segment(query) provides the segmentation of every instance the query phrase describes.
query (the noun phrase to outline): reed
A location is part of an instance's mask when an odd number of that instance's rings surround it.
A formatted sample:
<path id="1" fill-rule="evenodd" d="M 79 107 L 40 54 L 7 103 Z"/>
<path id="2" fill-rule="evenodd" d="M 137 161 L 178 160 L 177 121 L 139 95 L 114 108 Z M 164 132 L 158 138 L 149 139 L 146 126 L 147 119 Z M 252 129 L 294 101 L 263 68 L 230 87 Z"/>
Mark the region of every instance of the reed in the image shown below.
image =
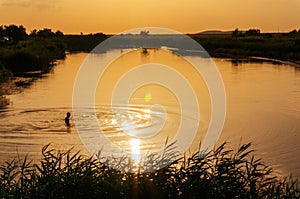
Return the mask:
<path id="1" fill-rule="evenodd" d="M 0 167 L 0 198 L 250 198 L 300 198 L 300 191 L 298 187 L 298 181 L 291 176 L 281 179 L 275 176 L 271 168 L 255 157 L 250 143 L 242 145 L 236 151 L 227 147 L 226 142 L 207 154 L 197 152 L 188 157 L 185 156 L 175 160 L 171 164 L 153 172 L 126 172 L 113 169 L 100 162 L 98 159 L 91 157 L 86 157 L 77 152 L 70 150 L 64 152 L 51 149 L 49 145 L 42 148 L 42 157 L 38 164 L 34 164 L 25 157 L 24 159 L 19 158 L 6 163 Z M 163 160 L 157 156 L 147 156 L 151 159 L 153 157 L 153 166 L 157 165 L 159 161 L 166 161 L 168 157 L 172 157 L 172 152 L 168 150 L 167 155 L 163 156 Z M 148 161 L 146 166 L 151 166 L 151 161 Z M 130 163 L 121 165 L 131 167 Z"/>

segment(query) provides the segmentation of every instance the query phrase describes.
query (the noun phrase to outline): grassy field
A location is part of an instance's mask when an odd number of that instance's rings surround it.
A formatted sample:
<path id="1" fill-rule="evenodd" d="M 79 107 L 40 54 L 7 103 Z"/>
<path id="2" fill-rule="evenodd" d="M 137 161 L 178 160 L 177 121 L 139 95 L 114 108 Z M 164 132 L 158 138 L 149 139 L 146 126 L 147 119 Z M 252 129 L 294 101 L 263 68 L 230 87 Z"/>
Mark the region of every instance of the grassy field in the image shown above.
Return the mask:
<path id="1" fill-rule="evenodd" d="M 237 150 L 228 149 L 225 143 L 206 155 L 195 153 L 190 158 L 184 157 L 175 161 L 170 165 L 162 169 L 149 173 L 128 173 L 112 169 L 101 163 L 99 160 L 82 156 L 78 153 L 73 153 L 72 151 L 60 152 L 50 148 L 50 146 L 45 146 L 42 151 L 43 156 L 38 164 L 33 164 L 26 159 L 11 161 L 0 167 L 0 198 L 125 198 L 190 198 L 224 199 L 233 198 L 268 198 L 272 199 L 285 198 L 300 198 L 300 191 L 297 186 L 297 182 L 290 177 L 279 179 L 273 175 L 272 169 L 263 163 L 262 160 L 254 157 L 250 144 L 241 145 Z M 133 165 L 126 165 L 130 167 Z"/>

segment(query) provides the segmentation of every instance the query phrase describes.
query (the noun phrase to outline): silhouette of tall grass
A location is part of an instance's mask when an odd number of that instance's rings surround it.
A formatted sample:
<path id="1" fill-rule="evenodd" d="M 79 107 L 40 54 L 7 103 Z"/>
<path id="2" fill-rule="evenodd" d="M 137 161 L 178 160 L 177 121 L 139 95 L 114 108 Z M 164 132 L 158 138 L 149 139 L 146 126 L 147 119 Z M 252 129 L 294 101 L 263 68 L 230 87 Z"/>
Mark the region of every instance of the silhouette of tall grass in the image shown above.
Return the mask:
<path id="1" fill-rule="evenodd" d="M 231 149 L 227 149 L 225 142 L 207 155 L 199 152 L 195 153 L 190 157 L 183 157 L 172 162 L 174 163 L 153 172 L 144 173 L 134 172 L 133 173 L 116 170 L 108 167 L 92 157 L 87 158 L 71 150 L 64 152 L 54 150 L 48 145 L 42 149 L 42 158 L 38 164 L 34 164 L 25 157 L 23 160 L 19 159 L 7 162 L 0 168 L 0 197 L 3 198 L 299 198 L 300 193 L 297 185 L 297 181 L 289 177 L 282 179 L 277 178 L 272 172 L 272 169 L 263 163 L 261 159 L 255 158 L 250 144 L 245 144 L 239 147 L 237 151 Z M 133 166 L 128 163 L 128 167 Z"/>

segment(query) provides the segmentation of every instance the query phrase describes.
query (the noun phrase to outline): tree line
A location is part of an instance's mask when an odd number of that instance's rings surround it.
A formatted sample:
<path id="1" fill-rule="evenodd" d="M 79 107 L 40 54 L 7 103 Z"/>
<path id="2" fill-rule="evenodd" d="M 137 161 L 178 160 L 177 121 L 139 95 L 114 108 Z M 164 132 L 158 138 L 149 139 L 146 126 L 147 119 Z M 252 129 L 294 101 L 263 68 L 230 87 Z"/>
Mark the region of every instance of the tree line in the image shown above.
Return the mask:
<path id="1" fill-rule="evenodd" d="M 0 28 L 0 83 L 7 80 L 12 74 L 16 76 L 18 74 L 30 71 L 40 71 L 47 72 L 54 64 L 56 60 L 65 58 L 65 52 L 76 52 L 80 51 L 89 52 L 100 43 L 110 36 L 102 33 L 90 34 L 66 35 L 59 30 L 53 32 L 50 28 L 46 28 L 39 30 L 35 29 L 27 33 L 26 28 L 21 25 L 2 25 Z M 287 33 L 263 33 L 258 29 L 240 30 L 236 28 L 231 35 L 208 35 L 194 34 L 188 35 L 193 39 L 203 46 L 212 57 L 218 57 L 245 58 L 255 56 L 278 59 L 300 61 L 300 30 L 295 29 Z M 171 39 L 167 37 L 158 38 L 150 35 L 148 31 L 143 31 L 139 34 L 144 37 L 135 37 L 129 38 L 135 40 L 142 40 L 146 38 L 159 46 L 161 39 Z M 119 48 L 119 46 L 114 47 Z"/>
<path id="2" fill-rule="evenodd" d="M 12 76 L 17 76 L 24 73 L 34 71 L 48 72 L 52 67 L 57 59 L 64 59 L 66 51 L 72 52 L 83 51 L 89 52 L 91 50 L 98 44 L 109 37 L 103 33 L 99 33 L 84 35 L 82 33 L 79 35 L 65 35 L 61 30 L 54 31 L 48 28 L 44 28 L 39 30 L 35 29 L 27 33 L 25 26 L 12 24 L 10 25 L 0 25 L 0 84 L 5 81 L 6 81 Z"/>
<path id="3" fill-rule="evenodd" d="M 16 76 L 26 72 L 36 71 L 40 71 L 41 73 L 49 71 L 53 65 L 56 60 L 65 58 L 65 53 L 66 47 L 64 39 L 64 34 L 59 30 L 55 32 L 48 28 L 46 28 L 39 30 L 34 29 L 28 34 L 25 27 L 21 25 L 2 25 L 0 28 L 0 83 L 4 82 L 12 76 Z"/>
<path id="4" fill-rule="evenodd" d="M 265 35 L 269 36 L 273 36 L 272 35 L 271 33 L 261 33 L 261 30 L 259 29 L 255 29 L 255 28 L 244 31 L 238 29 L 240 28 L 236 28 L 232 33 L 232 36 L 235 37 L 253 36 L 260 36 L 262 35 L 267 36 Z M 282 33 L 280 34 L 287 35 L 298 35 L 296 34 L 300 35 L 300 28 L 299 30 L 295 29 L 287 33 Z"/>
<path id="5" fill-rule="evenodd" d="M 27 34 L 25 27 L 21 25 L 18 26 L 13 24 L 14 25 L 1 25 L 0 28 L 0 40 L 2 44 L 15 44 L 19 42 L 20 41 L 28 39 L 30 37 L 39 37 L 43 38 L 60 37 L 64 36 L 63 31 L 62 33 L 59 29 L 55 32 L 48 28 L 43 28 L 45 29 L 39 30 L 35 29 L 30 32 L 30 34 Z"/>

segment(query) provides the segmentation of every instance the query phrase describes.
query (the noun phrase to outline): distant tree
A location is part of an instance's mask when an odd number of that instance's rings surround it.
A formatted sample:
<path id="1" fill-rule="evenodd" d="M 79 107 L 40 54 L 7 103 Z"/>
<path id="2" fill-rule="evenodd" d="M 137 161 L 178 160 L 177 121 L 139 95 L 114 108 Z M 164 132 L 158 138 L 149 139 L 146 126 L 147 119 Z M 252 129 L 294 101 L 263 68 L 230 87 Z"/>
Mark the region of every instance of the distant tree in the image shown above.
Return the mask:
<path id="1" fill-rule="evenodd" d="M 37 32 L 37 36 L 40 37 L 48 38 L 56 36 L 55 35 L 55 33 L 51 31 L 53 30 L 46 28 L 42 29 L 44 30 L 40 30 Z"/>
<path id="2" fill-rule="evenodd" d="M 37 30 L 35 29 L 30 32 L 30 36 L 35 37 L 37 36 Z"/>
<path id="3" fill-rule="evenodd" d="M 4 32 L 4 36 L 6 36 L 9 40 L 14 42 L 17 43 L 22 40 L 26 39 L 28 35 L 27 36 L 26 30 L 22 25 L 18 26 L 14 25 L 8 25 L 10 26 L 5 26 Z"/>
<path id="4" fill-rule="evenodd" d="M 232 33 L 232 37 L 237 37 L 242 36 L 243 33 L 241 33 L 243 32 L 238 30 L 240 29 L 236 28 Z"/>
<path id="5" fill-rule="evenodd" d="M 63 32 L 62 32 L 59 30 L 58 29 L 55 33 L 55 36 L 60 37 L 64 36 Z"/>
<path id="6" fill-rule="evenodd" d="M 260 30 L 258 29 L 248 29 L 250 30 L 246 31 L 246 35 L 251 36 L 259 36 L 260 34 Z"/>
<path id="7" fill-rule="evenodd" d="M 105 36 L 101 31 L 100 33 L 96 33 L 92 35 L 95 36 L 99 36 L 97 37 L 102 36 L 100 37 L 104 36 Z"/>

